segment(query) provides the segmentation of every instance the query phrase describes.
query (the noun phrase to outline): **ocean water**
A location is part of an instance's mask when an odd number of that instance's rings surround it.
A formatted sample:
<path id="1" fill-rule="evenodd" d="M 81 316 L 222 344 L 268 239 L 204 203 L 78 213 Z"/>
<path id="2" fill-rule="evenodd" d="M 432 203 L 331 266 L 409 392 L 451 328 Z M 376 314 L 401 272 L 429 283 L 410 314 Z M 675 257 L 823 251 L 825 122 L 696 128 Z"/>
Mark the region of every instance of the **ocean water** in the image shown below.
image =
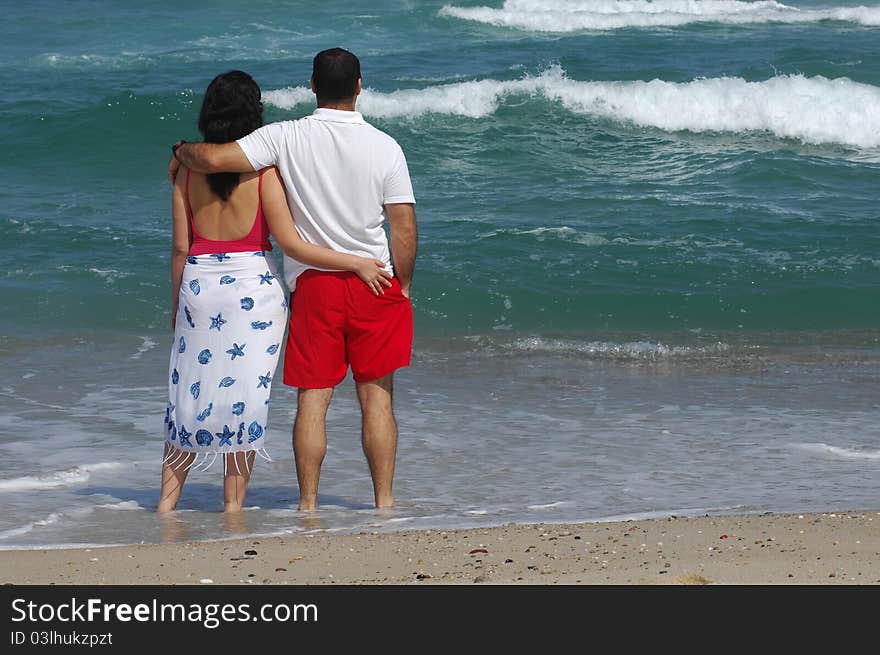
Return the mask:
<path id="1" fill-rule="evenodd" d="M 278 1 L 212 3 L 210 8 L 163 2 L 0 1 L 0 137 L 4 146 L 0 192 L 0 366 L 0 500 L 0 548 L 209 539 L 255 534 L 468 526 L 728 512 L 799 511 L 878 507 L 880 492 L 880 5 L 836 1 L 628 0 L 289 3 Z M 358 105 L 369 121 L 396 137 L 406 151 L 416 193 L 421 242 L 414 289 L 416 336 L 413 366 L 397 374 L 396 401 L 400 430 L 395 511 L 377 513 L 359 440 L 359 415 L 350 378 L 338 391 L 329 415 L 329 450 L 322 474 L 320 512 L 299 515 L 290 439 L 296 392 L 275 385 L 267 444 L 276 461 L 256 467 L 243 517 L 223 517 L 220 470 L 192 474 L 174 516 L 155 517 L 170 331 L 168 274 L 170 188 L 165 173 L 171 142 L 198 137 L 195 125 L 203 90 L 216 73 L 240 67 L 262 84 L 268 120 L 298 119 L 314 108 L 307 85 L 314 53 L 338 44 L 361 57 L 365 89 Z"/>

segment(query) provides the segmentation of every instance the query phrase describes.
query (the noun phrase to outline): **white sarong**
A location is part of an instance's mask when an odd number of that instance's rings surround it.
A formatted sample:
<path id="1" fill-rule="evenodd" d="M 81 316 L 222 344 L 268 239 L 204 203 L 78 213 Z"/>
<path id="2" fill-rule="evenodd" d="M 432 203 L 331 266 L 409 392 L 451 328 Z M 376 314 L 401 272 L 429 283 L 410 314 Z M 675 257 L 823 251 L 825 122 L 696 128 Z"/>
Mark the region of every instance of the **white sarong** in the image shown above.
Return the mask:
<path id="1" fill-rule="evenodd" d="M 174 469 L 180 466 L 208 468 L 220 454 L 255 451 L 266 459 L 270 459 L 265 447 L 269 398 L 287 320 L 287 294 L 274 259 L 260 251 L 192 256 L 187 260 L 179 293 L 179 305 L 169 368 L 169 399 L 165 417 L 166 463 Z"/>

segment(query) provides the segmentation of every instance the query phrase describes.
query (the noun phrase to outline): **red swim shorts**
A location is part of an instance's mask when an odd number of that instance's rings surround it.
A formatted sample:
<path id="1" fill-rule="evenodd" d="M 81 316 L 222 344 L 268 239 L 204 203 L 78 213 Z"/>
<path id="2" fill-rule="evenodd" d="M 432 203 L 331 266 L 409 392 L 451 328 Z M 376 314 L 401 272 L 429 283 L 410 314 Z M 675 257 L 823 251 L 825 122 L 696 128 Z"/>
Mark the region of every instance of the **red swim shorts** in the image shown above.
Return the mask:
<path id="1" fill-rule="evenodd" d="M 310 269 L 299 275 L 290 304 L 291 308 L 284 364 L 284 383 L 289 386 L 304 388 L 333 388 L 344 379 L 350 364 L 356 382 L 371 381 L 410 364 L 413 334 L 413 316 L 410 301 L 402 293 L 398 279 L 392 279 L 392 287 L 384 289 L 384 294 L 377 296 L 352 272 L 327 272 Z"/>

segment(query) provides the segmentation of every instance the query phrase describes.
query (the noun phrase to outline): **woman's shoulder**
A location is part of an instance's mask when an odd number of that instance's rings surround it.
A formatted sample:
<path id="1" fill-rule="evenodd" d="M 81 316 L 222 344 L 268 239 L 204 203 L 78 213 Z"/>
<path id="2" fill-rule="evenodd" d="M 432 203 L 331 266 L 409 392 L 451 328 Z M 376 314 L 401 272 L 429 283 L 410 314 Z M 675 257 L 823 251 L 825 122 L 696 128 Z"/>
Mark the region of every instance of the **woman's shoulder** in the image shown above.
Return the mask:
<path id="1" fill-rule="evenodd" d="M 178 168 L 174 178 L 174 185 L 178 187 L 183 188 L 187 185 L 187 181 L 191 174 L 191 170 L 185 166 L 181 164 Z"/>

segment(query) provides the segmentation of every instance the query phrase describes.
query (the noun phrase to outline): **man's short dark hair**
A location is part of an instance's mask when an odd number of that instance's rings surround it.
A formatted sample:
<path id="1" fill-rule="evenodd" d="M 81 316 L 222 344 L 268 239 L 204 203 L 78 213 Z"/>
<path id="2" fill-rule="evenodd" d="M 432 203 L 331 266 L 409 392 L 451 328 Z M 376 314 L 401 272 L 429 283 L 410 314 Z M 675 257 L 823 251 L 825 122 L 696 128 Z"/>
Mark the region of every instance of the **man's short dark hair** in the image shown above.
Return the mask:
<path id="1" fill-rule="evenodd" d="M 361 76 L 359 60 L 354 54 L 341 48 L 331 48 L 318 53 L 313 60 L 313 72 L 312 76 L 318 101 L 337 101 L 349 99 L 355 96 L 358 80 Z"/>

